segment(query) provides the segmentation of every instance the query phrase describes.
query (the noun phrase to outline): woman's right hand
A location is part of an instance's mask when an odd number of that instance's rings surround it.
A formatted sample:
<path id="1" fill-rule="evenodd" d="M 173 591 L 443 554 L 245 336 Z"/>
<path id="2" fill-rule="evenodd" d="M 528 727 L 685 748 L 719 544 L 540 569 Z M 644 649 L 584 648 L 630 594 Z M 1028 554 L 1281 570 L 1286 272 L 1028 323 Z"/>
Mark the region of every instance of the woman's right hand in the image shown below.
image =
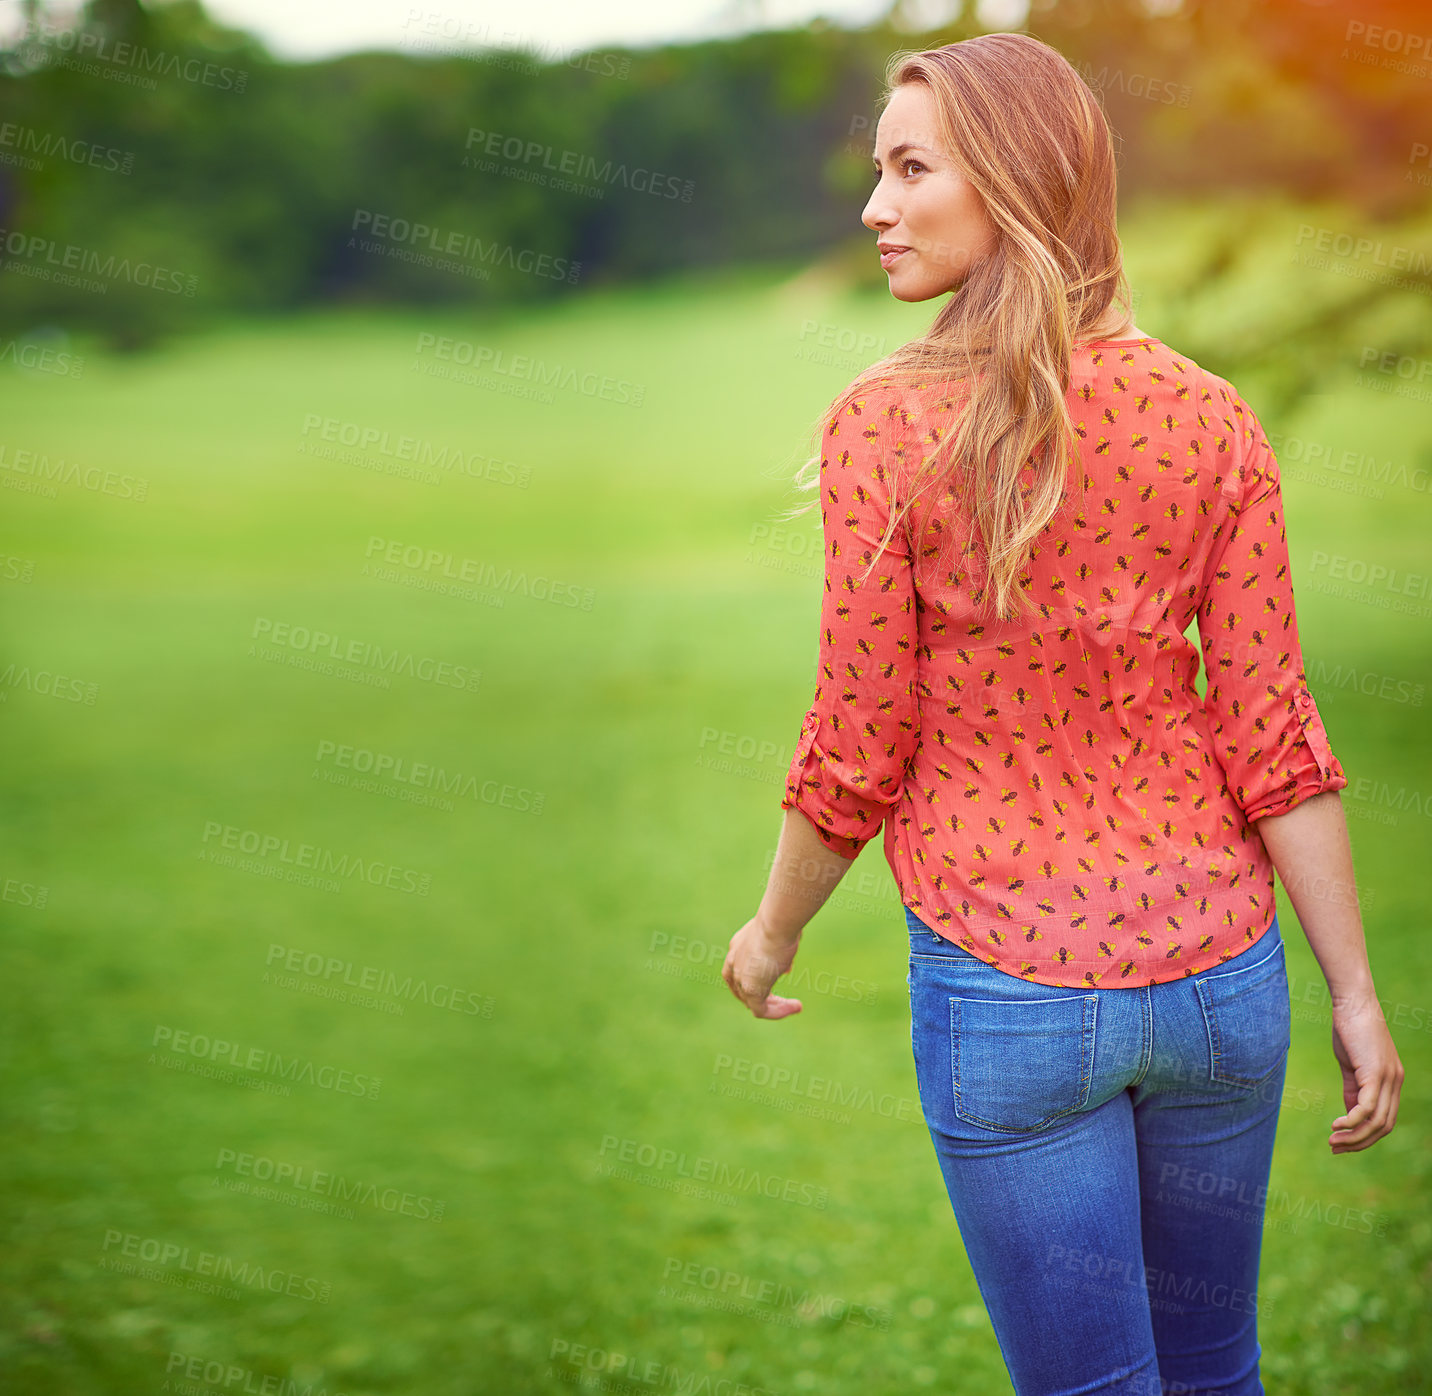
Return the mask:
<path id="1" fill-rule="evenodd" d="M 1347 1113 L 1333 1121 L 1329 1142 L 1333 1154 L 1364 1150 L 1388 1134 L 1395 1125 L 1404 1070 L 1377 998 L 1370 993 L 1355 1004 L 1333 1004 L 1332 1047 L 1343 1074 L 1343 1098 Z"/>

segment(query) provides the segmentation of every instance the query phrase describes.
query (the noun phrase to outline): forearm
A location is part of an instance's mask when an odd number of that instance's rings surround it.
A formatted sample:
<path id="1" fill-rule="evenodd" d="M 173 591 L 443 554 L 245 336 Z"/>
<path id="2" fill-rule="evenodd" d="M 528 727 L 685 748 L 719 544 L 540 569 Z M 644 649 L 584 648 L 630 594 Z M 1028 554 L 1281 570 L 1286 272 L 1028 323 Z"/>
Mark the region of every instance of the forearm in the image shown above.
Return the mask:
<path id="1" fill-rule="evenodd" d="M 795 808 L 787 808 L 766 889 L 757 912 L 757 917 L 773 935 L 782 940 L 795 942 L 806 925 L 822 907 L 854 861 L 843 857 L 826 846 L 809 818 Z"/>
<path id="2" fill-rule="evenodd" d="M 1308 798 L 1284 814 L 1258 819 L 1255 824 L 1326 980 L 1334 1002 L 1357 1000 L 1373 994 L 1373 985 L 1357 898 L 1350 842 L 1339 791 L 1327 791 Z"/>

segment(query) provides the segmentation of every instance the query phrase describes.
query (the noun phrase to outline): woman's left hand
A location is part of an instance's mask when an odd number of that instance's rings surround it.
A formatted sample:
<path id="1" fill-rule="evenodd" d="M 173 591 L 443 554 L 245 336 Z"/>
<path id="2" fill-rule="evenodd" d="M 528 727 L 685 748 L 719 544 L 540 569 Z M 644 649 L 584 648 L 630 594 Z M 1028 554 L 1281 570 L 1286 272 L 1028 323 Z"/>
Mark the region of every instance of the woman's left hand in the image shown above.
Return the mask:
<path id="1" fill-rule="evenodd" d="M 732 992 L 759 1018 L 779 1019 L 801 1011 L 801 1000 L 771 995 L 770 989 L 778 978 L 789 971 L 799 944 L 799 933 L 792 939 L 777 937 L 770 933 L 758 916 L 750 921 L 731 938 L 729 950 L 722 968 L 722 977 Z"/>

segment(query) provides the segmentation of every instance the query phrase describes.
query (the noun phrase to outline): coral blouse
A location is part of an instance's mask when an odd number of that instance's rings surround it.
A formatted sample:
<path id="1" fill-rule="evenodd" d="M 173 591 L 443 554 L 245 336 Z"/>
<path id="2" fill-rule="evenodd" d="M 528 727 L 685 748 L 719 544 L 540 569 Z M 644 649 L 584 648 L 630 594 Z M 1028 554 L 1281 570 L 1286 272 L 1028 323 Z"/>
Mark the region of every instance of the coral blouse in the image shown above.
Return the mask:
<path id="1" fill-rule="evenodd" d="M 1067 402 L 1080 439 L 1084 494 L 1071 487 L 1026 564 L 1026 591 L 1038 609 L 1029 619 L 983 622 L 972 599 L 982 584 L 981 564 L 948 490 L 913 545 L 909 514 L 867 581 L 859 580 L 887 527 L 893 472 L 914 469 L 933 440 L 954 427 L 961 402 L 948 383 L 881 384 L 828 421 L 819 468 L 826 558 L 816 689 L 789 767 L 782 807 L 800 809 L 834 852 L 853 860 L 884 823 L 884 850 L 905 905 L 936 932 L 1008 974 L 1050 986 L 1136 986 L 1183 978 L 1225 961 L 1259 940 L 1275 914 L 1272 861 L 1251 822 L 1347 784 L 1306 681 L 1296 622 L 1277 464 L 1258 418 L 1228 383 L 1152 337 L 1075 346 Z M 1205 697 L 1197 695 L 1198 652 L 1184 632 L 1196 616 L 1207 678 Z M 962 550 L 935 566 L 941 532 L 954 528 Z M 919 394 L 927 415 L 912 417 L 910 394 Z"/>

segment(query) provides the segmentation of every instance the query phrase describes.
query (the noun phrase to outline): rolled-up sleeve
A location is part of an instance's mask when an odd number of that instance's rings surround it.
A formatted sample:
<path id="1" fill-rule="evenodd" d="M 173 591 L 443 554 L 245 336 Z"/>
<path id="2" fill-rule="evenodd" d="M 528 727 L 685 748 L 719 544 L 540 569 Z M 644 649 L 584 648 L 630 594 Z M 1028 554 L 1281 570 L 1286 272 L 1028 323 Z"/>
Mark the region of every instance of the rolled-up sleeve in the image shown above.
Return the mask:
<path id="1" fill-rule="evenodd" d="M 873 396 L 853 402 L 829 421 L 821 442 L 820 482 L 825 568 L 815 699 L 804 718 L 787 777 L 782 809 L 798 808 L 812 823 L 828 847 L 853 860 L 902 796 L 920 738 L 916 682 L 917 621 L 911 555 L 904 529 L 898 527 L 868 577 L 862 576 L 878 550 L 887 523 L 900 417 L 896 406 L 880 408 Z"/>
<path id="2" fill-rule="evenodd" d="M 1239 400 L 1234 411 L 1241 419 L 1238 450 L 1221 493 L 1229 508 L 1205 577 L 1205 593 L 1197 614 L 1207 680 L 1204 708 L 1230 791 L 1248 821 L 1283 814 L 1315 794 L 1341 789 L 1348 783 L 1307 683 L 1296 618 L 1278 464 L 1256 414 Z"/>

